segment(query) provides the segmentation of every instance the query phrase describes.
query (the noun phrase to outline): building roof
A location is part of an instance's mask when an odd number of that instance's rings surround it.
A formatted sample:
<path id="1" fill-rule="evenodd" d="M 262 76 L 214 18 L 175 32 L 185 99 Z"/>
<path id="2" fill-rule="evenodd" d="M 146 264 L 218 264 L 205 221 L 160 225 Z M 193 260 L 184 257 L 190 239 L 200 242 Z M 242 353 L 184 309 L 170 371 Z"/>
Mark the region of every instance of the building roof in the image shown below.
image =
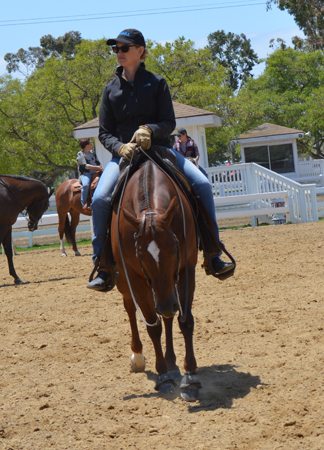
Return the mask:
<path id="1" fill-rule="evenodd" d="M 202 109 L 187 105 L 182 104 L 177 102 L 173 102 L 173 105 L 176 119 L 180 119 L 185 118 L 201 116 L 215 115 L 213 112 Z M 74 127 L 74 131 L 87 129 L 92 128 L 99 128 L 99 117 L 91 120 L 75 128 Z"/>
<path id="2" fill-rule="evenodd" d="M 247 131 L 239 135 L 234 139 L 238 140 L 243 139 L 251 139 L 258 138 L 275 136 L 279 136 L 292 134 L 305 133 L 301 130 L 299 130 L 269 123 L 265 123 L 257 127 Z"/>

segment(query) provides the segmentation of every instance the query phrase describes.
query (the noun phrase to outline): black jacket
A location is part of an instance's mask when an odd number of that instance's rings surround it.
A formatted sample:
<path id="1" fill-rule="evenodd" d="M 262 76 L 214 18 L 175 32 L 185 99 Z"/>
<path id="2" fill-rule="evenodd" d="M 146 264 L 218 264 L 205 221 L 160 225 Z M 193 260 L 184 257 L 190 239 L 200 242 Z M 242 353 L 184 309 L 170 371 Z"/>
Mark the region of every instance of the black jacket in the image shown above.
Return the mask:
<path id="1" fill-rule="evenodd" d="M 122 76 L 123 67 L 119 66 L 116 72 L 117 77 L 114 80 L 107 84 L 103 91 L 99 115 L 99 140 L 106 149 L 112 153 L 113 157 L 118 157 L 118 151 L 122 144 L 130 142 L 134 133 L 141 125 L 148 125 L 152 131 L 152 144 L 170 147 L 169 136 L 175 128 L 175 118 L 173 106 L 168 86 L 164 78 L 154 74 L 146 70 L 143 62 L 141 64 L 135 75 L 134 84 L 127 82 Z"/>

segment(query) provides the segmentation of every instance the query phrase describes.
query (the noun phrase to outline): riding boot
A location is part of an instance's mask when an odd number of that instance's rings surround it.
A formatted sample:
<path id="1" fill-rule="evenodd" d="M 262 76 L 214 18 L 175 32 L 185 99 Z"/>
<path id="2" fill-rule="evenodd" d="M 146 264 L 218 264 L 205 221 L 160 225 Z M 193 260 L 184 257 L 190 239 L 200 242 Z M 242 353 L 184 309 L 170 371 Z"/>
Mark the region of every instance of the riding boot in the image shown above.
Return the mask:
<path id="1" fill-rule="evenodd" d="M 115 284 L 115 272 L 114 270 L 115 264 L 112 251 L 111 240 L 110 224 L 111 220 L 108 220 L 108 225 L 109 227 L 105 236 L 100 261 L 97 259 L 95 263 L 95 266 L 90 276 L 89 281 L 87 288 L 98 291 L 106 292 L 110 291 L 114 288 Z M 97 276 L 93 278 L 96 269 L 98 272 Z"/>
<path id="2" fill-rule="evenodd" d="M 199 211 L 197 219 L 199 230 L 200 244 L 202 251 L 203 249 L 204 261 L 202 267 L 205 269 L 206 275 L 212 275 L 218 279 L 223 280 L 234 274 L 236 264 L 232 256 L 227 252 L 223 243 L 217 237 L 213 227 L 212 222 L 202 202 L 198 196 L 196 196 Z M 232 262 L 223 262 L 219 255 L 221 252 L 225 252 L 230 258 Z"/>

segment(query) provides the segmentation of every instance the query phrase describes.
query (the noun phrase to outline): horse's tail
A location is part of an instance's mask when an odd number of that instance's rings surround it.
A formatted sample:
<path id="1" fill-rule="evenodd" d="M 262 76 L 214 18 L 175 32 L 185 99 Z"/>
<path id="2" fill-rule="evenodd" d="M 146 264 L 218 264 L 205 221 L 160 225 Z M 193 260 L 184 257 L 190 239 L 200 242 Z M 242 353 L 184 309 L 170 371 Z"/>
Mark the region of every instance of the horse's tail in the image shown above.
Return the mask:
<path id="1" fill-rule="evenodd" d="M 68 243 L 73 243 L 73 238 L 71 225 L 68 214 L 66 216 L 65 222 L 65 226 L 64 231 L 66 239 Z"/>

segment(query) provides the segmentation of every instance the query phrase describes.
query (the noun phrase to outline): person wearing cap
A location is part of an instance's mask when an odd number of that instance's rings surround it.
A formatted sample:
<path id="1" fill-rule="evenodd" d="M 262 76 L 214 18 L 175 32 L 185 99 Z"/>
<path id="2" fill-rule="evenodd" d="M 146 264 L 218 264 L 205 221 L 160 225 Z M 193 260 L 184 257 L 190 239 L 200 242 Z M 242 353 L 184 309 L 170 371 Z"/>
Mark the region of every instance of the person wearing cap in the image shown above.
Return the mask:
<path id="1" fill-rule="evenodd" d="M 184 156 L 194 158 L 199 157 L 199 152 L 198 147 L 196 143 L 191 137 L 187 135 L 187 133 L 186 129 L 182 128 L 180 128 L 174 135 L 178 137 L 178 139 L 173 146 L 174 149 Z"/>
<path id="2" fill-rule="evenodd" d="M 91 211 L 91 206 L 87 204 L 87 200 L 89 192 L 91 182 L 93 174 L 96 172 L 102 173 L 103 169 L 100 162 L 97 157 L 95 152 L 92 149 L 92 144 L 91 140 L 87 138 L 84 138 L 80 140 L 79 144 L 82 150 L 78 152 L 76 159 L 79 176 L 79 180 L 82 184 L 81 197 L 81 203 L 84 210 Z"/>
<path id="3" fill-rule="evenodd" d="M 181 128 L 173 135 L 178 137 L 178 140 L 174 143 L 173 148 L 175 150 L 186 158 L 195 159 L 195 162 L 200 171 L 208 178 L 206 171 L 202 167 L 198 166 L 199 152 L 198 147 L 195 141 L 187 134 L 187 129 Z"/>
<path id="4" fill-rule="evenodd" d="M 107 84 L 103 90 L 99 114 L 99 139 L 102 145 L 112 154 L 112 158 L 106 167 L 100 179 L 92 201 L 93 235 L 93 262 L 100 260 L 107 224 L 111 217 L 111 196 L 119 175 L 119 162 L 121 157 L 130 160 L 137 147 L 141 146 L 144 151 L 149 149 L 152 144 L 171 148 L 169 137 L 176 127 L 175 116 L 171 97 L 168 86 L 164 78 L 146 70 L 144 61 L 148 55 L 144 38 L 141 32 L 135 29 L 124 29 L 116 38 L 107 40 L 107 45 L 111 46 L 117 58 L 119 65 L 116 71 L 116 78 Z M 199 195 L 212 220 L 218 237 L 218 229 L 216 221 L 212 190 L 210 183 L 192 163 L 175 150 L 171 149 L 176 157 L 179 168 L 183 171 L 196 195 Z M 86 287 L 96 290 L 109 290 L 113 288 L 110 271 L 102 264 L 97 275 Z M 214 270 L 219 274 L 227 272 L 235 266 L 231 263 L 224 263 L 217 254 L 213 259 Z"/>

